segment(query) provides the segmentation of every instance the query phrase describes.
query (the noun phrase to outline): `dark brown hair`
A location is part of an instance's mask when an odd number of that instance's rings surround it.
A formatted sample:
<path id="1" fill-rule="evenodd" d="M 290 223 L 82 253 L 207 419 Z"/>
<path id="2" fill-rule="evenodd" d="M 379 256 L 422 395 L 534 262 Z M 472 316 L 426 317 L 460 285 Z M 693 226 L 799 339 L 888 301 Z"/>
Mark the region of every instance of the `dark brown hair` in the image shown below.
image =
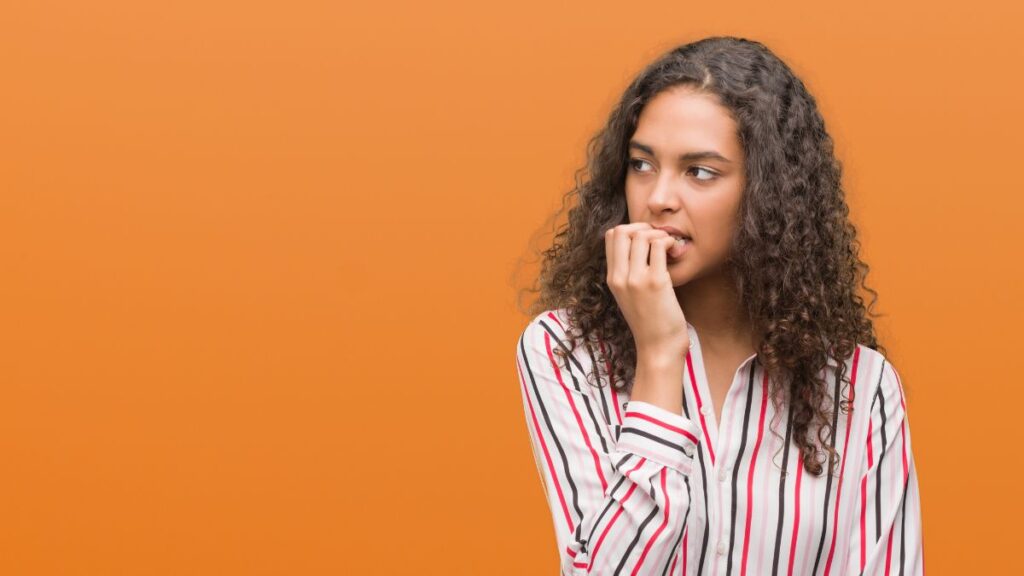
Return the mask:
<path id="1" fill-rule="evenodd" d="M 734 117 L 746 158 L 746 182 L 729 264 L 743 308 L 756 333 L 764 334 L 756 359 L 770 375 L 774 405 L 790 402 L 794 438 L 807 472 L 822 474 L 825 451 L 834 465 L 837 451 L 829 445 L 833 404 L 823 373 L 835 359 L 836 382 L 848 382 L 845 362 L 860 344 L 886 354 L 875 335 L 872 319 L 877 293 L 864 283 L 869 267 L 858 258 L 859 246 L 841 185 L 841 166 L 813 97 L 785 63 L 760 42 L 721 35 L 678 46 L 648 65 L 628 86 L 603 127 L 588 142 L 586 166 L 577 170 L 574 187 L 565 194 L 559 216 L 568 209 L 567 220 L 556 229 L 551 246 L 543 251 L 539 278 L 524 292 L 539 293 L 528 314 L 565 307 L 571 321 L 568 328 L 571 352 L 579 339 L 602 345 L 596 351 L 595 373 L 602 364 L 612 367 L 609 380 L 616 389 L 627 389 L 633 379 L 637 353 L 632 334 L 607 285 L 603 232 L 628 221 L 624 188 L 629 143 L 642 109 L 654 96 L 671 87 L 684 85 L 714 96 Z M 857 290 L 858 284 L 873 296 L 867 308 Z M 839 401 L 844 413 L 853 408 L 851 398 Z M 587 375 L 601 385 L 601 374 Z"/>

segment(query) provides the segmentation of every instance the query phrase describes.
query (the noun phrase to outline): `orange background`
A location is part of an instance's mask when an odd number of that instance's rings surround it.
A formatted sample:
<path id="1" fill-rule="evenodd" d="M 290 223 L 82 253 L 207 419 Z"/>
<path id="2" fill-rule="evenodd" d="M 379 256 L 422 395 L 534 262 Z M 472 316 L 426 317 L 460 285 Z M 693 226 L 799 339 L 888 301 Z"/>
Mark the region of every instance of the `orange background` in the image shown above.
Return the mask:
<path id="1" fill-rule="evenodd" d="M 530 450 L 514 364 L 514 344 L 527 319 L 514 308 L 515 291 L 535 268 L 528 264 L 514 277 L 518 261 L 583 162 L 583 147 L 632 75 L 667 48 L 708 35 L 729 34 L 762 40 L 788 62 L 816 95 L 844 166 L 848 198 L 884 315 L 877 325 L 907 388 L 922 495 L 926 560 L 930 574 L 996 573 L 1018 546 L 1020 410 L 1022 191 L 1019 176 L 1021 146 L 1021 4 L 909 2 L 838 7 L 825 3 L 520 3 L 150 2 L 11 2 L 0 15 L 0 266 L 0 574 L 538 574 L 558 570 L 552 526 Z"/>

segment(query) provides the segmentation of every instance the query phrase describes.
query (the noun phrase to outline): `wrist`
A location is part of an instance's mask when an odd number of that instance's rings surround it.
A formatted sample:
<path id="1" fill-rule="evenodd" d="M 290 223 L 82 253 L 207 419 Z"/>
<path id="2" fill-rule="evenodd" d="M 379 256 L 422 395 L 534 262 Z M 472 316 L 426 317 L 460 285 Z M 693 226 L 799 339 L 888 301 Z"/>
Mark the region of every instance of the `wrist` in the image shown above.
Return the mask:
<path id="1" fill-rule="evenodd" d="M 638 366 L 642 364 L 653 369 L 665 369 L 683 365 L 689 346 L 689 341 L 684 342 L 659 345 L 637 345 L 637 362 Z"/>
<path id="2" fill-rule="evenodd" d="M 631 399 L 642 401 L 653 404 L 677 414 L 681 413 L 682 399 L 682 384 L 685 367 L 685 356 L 677 354 L 654 354 L 638 358 L 631 395 Z"/>

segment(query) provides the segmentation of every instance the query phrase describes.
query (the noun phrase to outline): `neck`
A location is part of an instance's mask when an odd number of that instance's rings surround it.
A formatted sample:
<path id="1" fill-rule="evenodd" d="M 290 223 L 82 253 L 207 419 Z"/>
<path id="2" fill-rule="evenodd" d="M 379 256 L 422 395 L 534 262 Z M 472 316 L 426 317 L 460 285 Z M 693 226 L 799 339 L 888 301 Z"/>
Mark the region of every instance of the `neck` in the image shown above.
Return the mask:
<path id="1" fill-rule="evenodd" d="M 676 295 L 687 321 L 694 326 L 699 335 L 702 347 L 714 351 L 742 349 L 749 355 L 755 351 L 760 339 L 753 331 L 753 327 L 742 307 L 733 279 L 729 274 L 723 273 L 698 278 L 684 285 L 675 288 Z"/>

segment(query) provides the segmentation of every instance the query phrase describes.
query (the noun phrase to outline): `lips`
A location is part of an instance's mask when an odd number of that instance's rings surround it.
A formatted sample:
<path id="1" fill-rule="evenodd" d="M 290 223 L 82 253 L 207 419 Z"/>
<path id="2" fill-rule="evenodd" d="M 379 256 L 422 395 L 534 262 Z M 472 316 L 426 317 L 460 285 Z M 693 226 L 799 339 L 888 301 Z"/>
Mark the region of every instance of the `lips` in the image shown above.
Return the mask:
<path id="1" fill-rule="evenodd" d="M 685 238 L 687 240 L 691 240 L 691 237 L 687 234 L 676 228 L 671 226 L 656 226 L 655 229 L 662 230 L 666 232 L 677 239 L 681 238 Z"/>
<path id="2" fill-rule="evenodd" d="M 686 252 L 687 252 L 691 242 L 691 237 L 677 228 L 670 226 L 656 226 L 655 229 L 661 230 L 669 234 L 676 240 L 673 244 L 667 251 L 666 255 L 671 260 L 677 260 Z"/>

